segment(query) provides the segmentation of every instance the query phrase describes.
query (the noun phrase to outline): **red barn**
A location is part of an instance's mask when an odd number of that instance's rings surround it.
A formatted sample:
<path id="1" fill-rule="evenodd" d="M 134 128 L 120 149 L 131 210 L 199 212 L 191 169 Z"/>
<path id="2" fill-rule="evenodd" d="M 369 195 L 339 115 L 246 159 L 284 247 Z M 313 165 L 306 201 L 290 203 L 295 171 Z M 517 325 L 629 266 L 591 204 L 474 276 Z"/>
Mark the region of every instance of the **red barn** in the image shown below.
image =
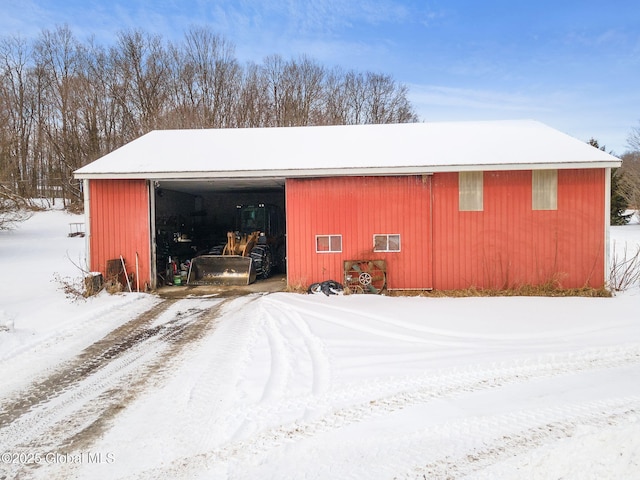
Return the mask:
<path id="1" fill-rule="evenodd" d="M 156 288 L 169 255 L 180 262 L 213 244 L 215 235 L 230 228 L 236 205 L 250 203 L 278 204 L 286 213 L 287 282 L 294 287 L 330 279 L 345 281 L 345 269 L 385 269 L 386 289 L 417 289 L 502 288 L 558 282 L 565 288 L 605 286 L 607 267 L 610 183 L 610 169 L 621 165 L 619 159 L 533 120 L 499 122 L 462 122 L 244 129 L 172 130 L 151 132 L 75 172 L 76 178 L 83 179 L 90 269 L 105 273 L 108 260 L 123 257 L 132 272 L 135 261 L 138 284 Z M 344 262 L 367 261 L 361 265 Z"/>

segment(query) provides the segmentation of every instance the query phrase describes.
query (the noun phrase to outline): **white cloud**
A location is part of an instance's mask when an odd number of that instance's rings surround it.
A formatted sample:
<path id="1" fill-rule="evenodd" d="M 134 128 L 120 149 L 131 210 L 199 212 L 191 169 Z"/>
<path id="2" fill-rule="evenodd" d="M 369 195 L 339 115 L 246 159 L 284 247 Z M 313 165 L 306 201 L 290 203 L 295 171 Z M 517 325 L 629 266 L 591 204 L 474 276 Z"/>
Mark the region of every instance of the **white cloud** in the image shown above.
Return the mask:
<path id="1" fill-rule="evenodd" d="M 463 121 L 529 119 L 537 120 L 585 142 L 594 137 L 610 151 L 620 155 L 628 149 L 626 139 L 633 123 L 633 118 L 621 114 L 620 106 L 607 104 L 607 100 L 603 98 L 588 98 L 588 92 L 578 90 L 545 90 L 540 87 L 530 93 L 513 93 L 488 90 L 449 87 L 440 85 L 416 84 L 409 84 L 409 97 L 421 121 Z"/>
<path id="2" fill-rule="evenodd" d="M 432 85 L 408 85 L 411 100 L 422 108 L 437 107 L 447 107 L 451 108 L 500 112 L 535 111 L 548 111 L 549 107 L 544 107 L 538 99 L 520 94 L 510 94 L 487 90 L 478 90 Z"/>

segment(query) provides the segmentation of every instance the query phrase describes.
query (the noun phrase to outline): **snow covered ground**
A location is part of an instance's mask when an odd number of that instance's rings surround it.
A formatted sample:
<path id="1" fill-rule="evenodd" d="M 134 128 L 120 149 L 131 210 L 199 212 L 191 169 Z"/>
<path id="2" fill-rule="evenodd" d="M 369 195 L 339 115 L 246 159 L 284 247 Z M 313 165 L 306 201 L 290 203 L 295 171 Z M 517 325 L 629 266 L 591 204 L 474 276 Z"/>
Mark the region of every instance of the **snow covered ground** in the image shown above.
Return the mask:
<path id="1" fill-rule="evenodd" d="M 293 478 L 510 478 L 640 479 L 640 284 L 612 298 L 394 298 L 379 296 L 315 296 L 283 293 L 226 298 L 163 299 L 145 294 L 102 295 L 75 303 L 66 298 L 54 276 L 75 277 L 84 252 L 84 239 L 67 237 L 69 222 L 83 220 L 56 210 L 38 213 L 13 232 L 0 232 L 0 299 L 0 478 L 156 479 Z M 612 228 L 612 244 L 631 252 L 640 247 L 640 224 Z"/>

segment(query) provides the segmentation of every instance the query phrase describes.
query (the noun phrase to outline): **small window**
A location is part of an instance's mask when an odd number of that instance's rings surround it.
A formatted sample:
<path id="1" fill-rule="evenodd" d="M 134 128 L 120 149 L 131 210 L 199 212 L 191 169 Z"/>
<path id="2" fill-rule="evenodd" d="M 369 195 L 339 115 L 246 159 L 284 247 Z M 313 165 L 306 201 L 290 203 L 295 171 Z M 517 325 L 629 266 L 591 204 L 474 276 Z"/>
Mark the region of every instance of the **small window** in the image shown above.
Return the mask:
<path id="1" fill-rule="evenodd" d="M 459 186 L 459 211 L 483 211 L 483 172 L 458 172 Z"/>
<path id="2" fill-rule="evenodd" d="M 319 253 L 342 252 L 342 235 L 316 235 L 316 252 Z"/>
<path id="3" fill-rule="evenodd" d="M 557 170 L 534 170 L 532 173 L 532 206 L 533 210 L 557 210 Z"/>
<path id="4" fill-rule="evenodd" d="M 374 235 L 374 251 L 379 252 L 400 252 L 400 234 L 384 234 L 382 235 Z"/>

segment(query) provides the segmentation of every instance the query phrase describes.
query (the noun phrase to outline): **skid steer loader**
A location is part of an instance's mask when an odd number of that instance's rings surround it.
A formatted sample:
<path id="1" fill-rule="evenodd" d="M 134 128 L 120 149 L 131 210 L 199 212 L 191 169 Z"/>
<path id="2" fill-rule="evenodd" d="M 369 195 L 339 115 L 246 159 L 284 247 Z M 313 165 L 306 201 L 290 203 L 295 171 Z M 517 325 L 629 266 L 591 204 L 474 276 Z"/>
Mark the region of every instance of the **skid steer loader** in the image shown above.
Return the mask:
<path id="1" fill-rule="evenodd" d="M 285 271 L 285 237 L 284 214 L 278 206 L 267 204 L 256 205 L 241 205 L 237 207 L 236 218 L 236 230 L 227 232 L 227 242 L 212 248 L 207 254 L 198 256 L 192 259 L 187 281 L 187 285 L 205 285 L 210 284 L 233 285 L 249 285 L 257 279 L 267 279 L 277 269 Z"/>

